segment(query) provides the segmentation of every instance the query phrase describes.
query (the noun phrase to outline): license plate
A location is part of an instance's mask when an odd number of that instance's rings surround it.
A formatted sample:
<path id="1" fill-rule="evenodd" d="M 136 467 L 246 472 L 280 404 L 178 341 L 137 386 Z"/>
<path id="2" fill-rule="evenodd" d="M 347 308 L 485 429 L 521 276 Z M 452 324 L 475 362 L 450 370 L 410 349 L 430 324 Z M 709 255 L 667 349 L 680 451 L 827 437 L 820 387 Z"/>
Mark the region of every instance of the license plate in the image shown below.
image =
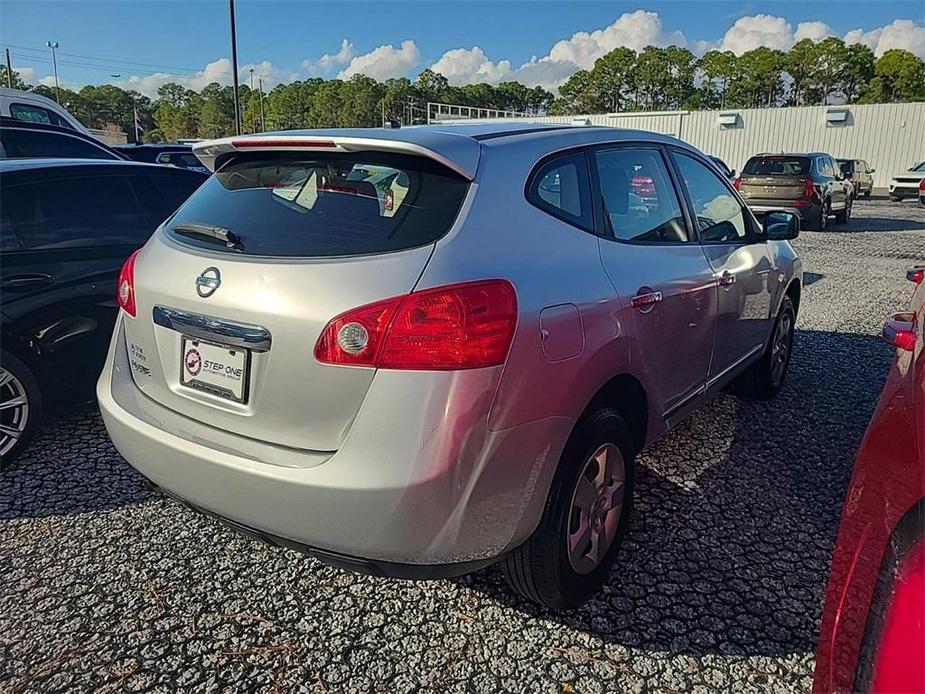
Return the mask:
<path id="1" fill-rule="evenodd" d="M 249 354 L 248 350 L 203 341 L 183 336 L 181 340 L 181 384 L 222 398 L 237 402 L 245 402 L 247 393 L 249 362 Z"/>

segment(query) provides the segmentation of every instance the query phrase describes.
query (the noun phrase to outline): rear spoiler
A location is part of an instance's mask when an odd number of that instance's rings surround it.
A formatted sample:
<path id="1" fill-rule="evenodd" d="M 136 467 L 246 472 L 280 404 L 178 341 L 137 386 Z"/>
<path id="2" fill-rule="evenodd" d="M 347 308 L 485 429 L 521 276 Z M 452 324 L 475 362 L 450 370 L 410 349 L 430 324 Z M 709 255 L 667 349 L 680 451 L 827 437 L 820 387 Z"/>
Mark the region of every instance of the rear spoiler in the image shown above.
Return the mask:
<path id="1" fill-rule="evenodd" d="M 229 155 L 238 152 L 267 151 L 299 151 L 351 152 L 370 151 L 391 152 L 426 157 L 440 163 L 468 180 L 474 179 L 480 153 L 480 145 L 474 139 L 456 136 L 421 138 L 434 141 L 426 145 L 420 143 L 385 137 L 363 137 L 347 135 L 277 133 L 270 135 L 242 135 L 195 143 L 192 151 L 210 171 L 214 172 Z M 377 135 L 381 131 L 370 130 Z"/>

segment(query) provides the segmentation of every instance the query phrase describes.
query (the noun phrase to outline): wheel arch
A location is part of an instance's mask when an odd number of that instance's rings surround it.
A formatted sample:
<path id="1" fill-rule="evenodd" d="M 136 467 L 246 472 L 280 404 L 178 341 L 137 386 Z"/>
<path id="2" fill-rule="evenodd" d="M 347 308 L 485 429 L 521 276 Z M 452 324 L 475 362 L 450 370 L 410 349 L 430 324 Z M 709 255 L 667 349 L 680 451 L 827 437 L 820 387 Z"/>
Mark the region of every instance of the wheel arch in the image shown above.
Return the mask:
<path id="1" fill-rule="evenodd" d="M 642 450 L 647 440 L 649 415 L 647 394 L 640 380 L 630 373 L 624 372 L 614 376 L 601 386 L 592 397 L 583 411 L 581 417 L 585 417 L 589 413 L 603 407 L 611 408 L 617 411 L 625 421 L 630 430 L 636 452 Z"/>

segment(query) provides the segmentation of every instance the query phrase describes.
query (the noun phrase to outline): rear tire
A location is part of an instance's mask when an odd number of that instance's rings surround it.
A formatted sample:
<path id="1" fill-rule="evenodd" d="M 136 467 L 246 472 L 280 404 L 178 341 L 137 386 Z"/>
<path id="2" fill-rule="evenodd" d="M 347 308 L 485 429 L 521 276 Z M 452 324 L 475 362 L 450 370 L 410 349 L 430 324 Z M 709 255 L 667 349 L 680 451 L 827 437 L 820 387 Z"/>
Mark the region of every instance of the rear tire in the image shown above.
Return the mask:
<path id="1" fill-rule="evenodd" d="M 635 453 L 629 427 L 614 409 L 603 408 L 586 414 L 576 425 L 562 454 L 538 527 L 525 543 L 508 554 L 500 563 L 501 570 L 511 588 L 528 599 L 556 610 L 575 608 L 601 589 L 616 558 L 631 515 Z"/>
<path id="2" fill-rule="evenodd" d="M 828 215 L 829 209 L 828 202 L 824 202 L 819 211 L 817 216 L 807 216 L 807 228 L 812 231 L 825 231 L 828 223 Z"/>
<path id="3" fill-rule="evenodd" d="M 770 340 L 759 360 L 754 364 L 740 377 L 737 390 L 741 396 L 756 400 L 768 400 L 778 394 L 783 385 L 790 361 L 796 316 L 792 301 L 789 296 L 785 296 L 780 307 Z"/>
<path id="4" fill-rule="evenodd" d="M 0 353 L 0 468 L 10 465 L 28 445 L 39 426 L 42 418 L 42 398 L 38 383 L 30 369 L 18 358 L 3 349 Z"/>

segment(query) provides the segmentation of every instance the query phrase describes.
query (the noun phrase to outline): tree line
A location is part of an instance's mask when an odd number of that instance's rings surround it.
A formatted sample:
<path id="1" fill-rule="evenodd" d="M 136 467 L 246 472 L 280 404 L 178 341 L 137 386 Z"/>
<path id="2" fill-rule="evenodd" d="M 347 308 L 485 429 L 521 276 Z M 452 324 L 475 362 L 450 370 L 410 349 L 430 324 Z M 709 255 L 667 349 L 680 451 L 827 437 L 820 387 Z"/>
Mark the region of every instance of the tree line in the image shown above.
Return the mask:
<path id="1" fill-rule="evenodd" d="M 428 101 L 527 113 L 561 115 L 631 111 L 772 107 L 846 103 L 887 103 L 925 100 L 925 62 L 906 50 L 892 49 L 876 59 L 870 48 L 860 44 L 848 45 L 834 36 L 820 41 L 800 40 L 788 52 L 760 47 L 737 56 L 729 51 L 710 50 L 699 58 L 686 48 L 649 46 L 639 52 L 620 46 L 597 60 L 591 69 L 575 71 L 560 87 L 558 96 L 541 87 L 528 87 L 516 81 L 453 86 L 440 74 L 426 68 L 414 81 L 403 77 L 380 82 L 361 74 L 347 80 L 311 78 L 278 85 L 266 93 L 241 85 L 239 94 L 244 132 L 317 127 L 372 127 L 390 119 L 406 125 L 426 122 Z M 197 91 L 169 82 L 158 89 L 156 99 L 112 85 L 86 86 L 78 91 L 60 89 L 60 102 L 86 126 L 96 128 L 117 127 L 133 139 L 136 112 L 144 141 L 153 142 L 183 138 L 212 138 L 234 134 L 234 99 L 232 87 L 212 83 Z M 33 91 L 55 99 L 55 89 L 40 84 Z M 14 87 L 27 88 L 17 73 L 13 72 Z M 0 67 L 0 83 L 7 84 L 6 66 Z"/>

